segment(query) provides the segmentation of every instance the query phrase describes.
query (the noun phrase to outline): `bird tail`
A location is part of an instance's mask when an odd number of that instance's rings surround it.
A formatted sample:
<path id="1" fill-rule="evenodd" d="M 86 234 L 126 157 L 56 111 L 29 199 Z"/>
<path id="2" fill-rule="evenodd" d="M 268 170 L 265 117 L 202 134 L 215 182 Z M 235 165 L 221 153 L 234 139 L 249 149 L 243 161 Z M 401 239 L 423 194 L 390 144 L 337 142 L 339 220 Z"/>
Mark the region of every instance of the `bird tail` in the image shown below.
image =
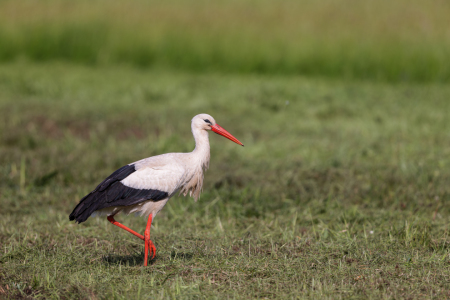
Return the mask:
<path id="1" fill-rule="evenodd" d="M 96 210 L 98 205 L 95 204 L 96 200 L 95 194 L 91 193 L 81 199 L 80 201 L 69 216 L 69 220 L 71 221 L 75 220 L 77 223 L 81 223 L 87 220 L 92 213 Z"/>

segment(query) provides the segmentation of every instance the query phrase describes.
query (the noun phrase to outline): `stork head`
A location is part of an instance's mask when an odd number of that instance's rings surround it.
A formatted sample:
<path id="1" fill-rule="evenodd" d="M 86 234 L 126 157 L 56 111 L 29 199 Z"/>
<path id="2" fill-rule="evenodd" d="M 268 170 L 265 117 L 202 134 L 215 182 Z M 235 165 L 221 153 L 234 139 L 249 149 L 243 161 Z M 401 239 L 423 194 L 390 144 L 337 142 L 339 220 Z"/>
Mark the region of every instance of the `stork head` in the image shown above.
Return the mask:
<path id="1" fill-rule="evenodd" d="M 241 142 L 223 128 L 216 123 L 215 119 L 211 116 L 207 114 L 200 114 L 195 116 L 192 120 L 192 129 L 203 130 L 209 131 L 210 130 L 229 139 L 234 142 L 242 146 L 244 146 Z"/>

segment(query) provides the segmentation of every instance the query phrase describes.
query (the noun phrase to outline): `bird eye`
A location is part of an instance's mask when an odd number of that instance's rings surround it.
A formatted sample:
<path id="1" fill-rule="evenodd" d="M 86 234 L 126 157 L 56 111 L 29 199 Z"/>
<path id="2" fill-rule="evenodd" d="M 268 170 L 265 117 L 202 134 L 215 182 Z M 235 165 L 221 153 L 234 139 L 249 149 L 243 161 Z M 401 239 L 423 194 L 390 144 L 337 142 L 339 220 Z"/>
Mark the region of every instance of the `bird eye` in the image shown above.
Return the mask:
<path id="1" fill-rule="evenodd" d="M 204 120 L 205 122 L 210 124 L 211 125 L 213 124 L 209 121 L 211 120 L 205 119 Z"/>

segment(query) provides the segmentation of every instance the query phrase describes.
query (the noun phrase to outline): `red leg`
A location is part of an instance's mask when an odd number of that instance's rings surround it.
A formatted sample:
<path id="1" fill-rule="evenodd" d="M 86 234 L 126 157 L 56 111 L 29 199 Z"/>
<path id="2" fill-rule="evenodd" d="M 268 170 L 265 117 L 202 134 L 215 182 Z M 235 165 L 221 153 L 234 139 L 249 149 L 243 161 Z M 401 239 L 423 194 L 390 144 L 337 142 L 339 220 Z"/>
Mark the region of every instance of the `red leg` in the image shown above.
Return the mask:
<path id="1" fill-rule="evenodd" d="M 109 222 L 113 223 L 112 224 L 117 226 L 131 233 L 139 238 L 145 241 L 144 236 L 132 230 L 127 227 L 116 221 L 115 222 L 114 216 L 108 216 L 107 218 Z"/>
<path id="2" fill-rule="evenodd" d="M 156 253 L 156 249 L 153 243 L 150 239 L 150 231 L 152 220 L 152 214 L 150 214 L 148 218 L 148 220 L 145 232 L 144 233 L 145 250 L 144 259 L 144 266 L 147 266 L 148 262 L 148 254 L 149 250 L 151 250 L 153 255 L 152 258 L 152 259 L 155 257 Z"/>

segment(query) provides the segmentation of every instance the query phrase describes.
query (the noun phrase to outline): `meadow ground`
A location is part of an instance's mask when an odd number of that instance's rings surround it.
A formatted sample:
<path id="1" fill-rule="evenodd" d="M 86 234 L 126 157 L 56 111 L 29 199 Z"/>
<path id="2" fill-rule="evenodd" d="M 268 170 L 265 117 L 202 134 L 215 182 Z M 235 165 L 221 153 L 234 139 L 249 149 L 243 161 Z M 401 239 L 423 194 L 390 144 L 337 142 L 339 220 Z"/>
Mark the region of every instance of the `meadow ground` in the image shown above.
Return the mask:
<path id="1" fill-rule="evenodd" d="M 441 84 L 385 83 L 275 76 L 199 74 L 139 70 L 123 66 L 84 67 L 65 63 L 34 64 L 17 62 L 0 66 L 0 298 L 111 299 L 222 298 L 369 299 L 441 299 L 450 297 L 449 217 L 450 183 L 450 86 Z M 152 238 L 157 248 L 157 256 L 147 268 L 142 268 L 143 244 L 133 236 L 99 218 L 92 218 L 80 225 L 69 222 L 68 215 L 79 200 L 115 169 L 138 159 L 166 152 L 192 151 L 194 145 L 189 126 L 191 117 L 202 112 L 211 113 L 217 121 L 245 144 L 243 148 L 217 135 L 210 135 L 212 160 L 203 193 L 197 204 L 190 198 L 174 197 L 156 218 L 152 230 Z M 119 216 L 118 220 L 138 231 L 144 231 L 145 219 Z"/>
<path id="2" fill-rule="evenodd" d="M 225 72 L 306 75 L 323 76 L 331 78 L 361 78 L 391 82 L 450 82 L 450 2 L 446 0 L 395 0 L 362 1 L 344 0 L 324 0 L 320 1 L 300 0 L 246 0 L 232 1 L 176 0 L 158 1 L 94 0 L 65 1 L 59 0 L 35 1 L 0 0 L 0 62 L 7 62 L 25 57 L 30 60 L 40 62 L 58 59 L 89 65 L 104 65 L 125 63 L 143 68 L 160 67 L 195 72 L 216 71 Z"/>

